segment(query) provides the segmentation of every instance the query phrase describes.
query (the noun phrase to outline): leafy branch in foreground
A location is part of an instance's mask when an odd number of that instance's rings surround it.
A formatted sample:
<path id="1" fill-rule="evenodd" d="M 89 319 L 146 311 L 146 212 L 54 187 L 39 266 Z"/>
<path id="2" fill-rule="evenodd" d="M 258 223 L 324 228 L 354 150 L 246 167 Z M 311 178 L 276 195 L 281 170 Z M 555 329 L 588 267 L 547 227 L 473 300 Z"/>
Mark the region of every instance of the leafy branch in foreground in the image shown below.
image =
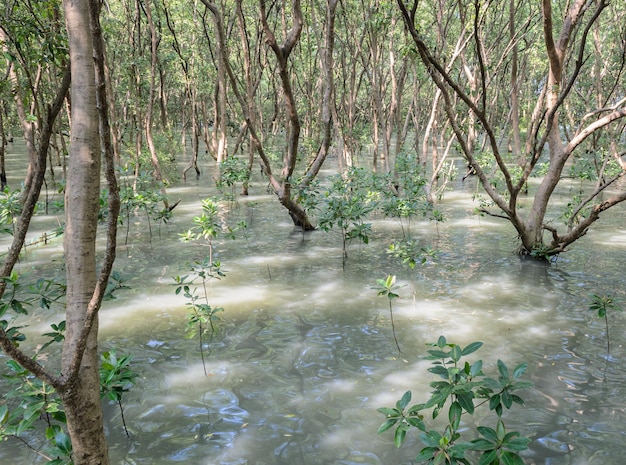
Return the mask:
<path id="1" fill-rule="evenodd" d="M 130 436 L 125 419 L 122 401 L 123 394 L 129 391 L 134 384 L 137 374 L 130 366 L 131 358 L 129 355 L 117 356 L 114 350 L 103 352 L 101 358 L 101 365 L 99 371 L 101 394 L 102 399 L 105 397 L 116 402 L 120 409 L 122 423 L 127 437 Z"/>
<path id="2" fill-rule="evenodd" d="M 473 342 L 464 348 L 449 342 L 441 335 L 436 343 L 429 344 L 433 349 L 428 350 L 428 359 L 433 361 L 433 366 L 427 370 L 441 378 L 429 385 L 434 388 L 429 399 L 424 403 L 410 405 L 412 395 L 409 390 L 396 402 L 395 407 L 377 409 L 387 418 L 379 428 L 378 433 L 383 433 L 395 427 L 394 440 L 396 447 L 401 447 L 410 428 L 421 430 L 420 437 L 425 446 L 416 457 L 416 461 L 437 465 L 472 465 L 469 459 L 478 456 L 478 465 L 524 465 L 519 452 L 526 450 L 530 440 L 516 431 L 508 431 L 502 418 L 504 409 L 510 409 L 513 404 L 524 405 L 524 401 L 514 391 L 531 387 L 532 383 L 519 380 L 528 368 L 525 363 L 518 365 L 511 374 L 504 361 L 497 360 L 498 378 L 489 378 L 482 372 L 483 360 L 478 360 L 471 364 L 461 359 L 475 352 L 482 346 L 483 342 Z M 468 441 L 461 438 L 462 432 L 467 435 L 470 430 L 461 427 L 461 419 L 464 414 L 473 415 L 476 408 L 486 404 L 497 416 L 495 428 L 488 426 L 477 426 L 478 437 Z M 433 420 L 439 416 L 448 403 L 447 420 L 442 431 L 429 427 L 424 420 L 423 412 L 431 410 Z"/>

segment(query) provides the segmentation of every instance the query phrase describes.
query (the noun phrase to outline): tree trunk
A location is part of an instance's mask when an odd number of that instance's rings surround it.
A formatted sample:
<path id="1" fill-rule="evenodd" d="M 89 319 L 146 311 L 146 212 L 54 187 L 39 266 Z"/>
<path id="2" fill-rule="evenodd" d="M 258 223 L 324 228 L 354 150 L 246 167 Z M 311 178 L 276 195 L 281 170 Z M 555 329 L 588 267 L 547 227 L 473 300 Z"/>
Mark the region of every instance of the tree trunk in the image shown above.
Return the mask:
<path id="1" fill-rule="evenodd" d="M 71 89 L 72 109 L 71 139 L 68 175 L 65 197 L 66 223 L 64 241 L 67 287 L 66 294 L 66 332 L 62 358 L 62 373 L 71 373 L 76 354 L 80 349 L 83 326 L 89 323 L 88 310 L 96 285 L 96 257 L 95 246 L 99 205 L 100 171 L 101 164 L 100 155 L 99 120 L 96 103 L 96 92 L 92 34 L 90 28 L 90 13 L 88 2 L 63 1 L 70 50 L 72 85 Z M 60 393 L 65 409 L 67 424 L 73 447 L 74 465 L 109 465 L 107 446 L 103 428 L 98 369 L 97 333 L 98 327 L 96 315 L 88 335 L 77 375 Z"/>
<path id="2" fill-rule="evenodd" d="M 153 113 L 156 90 L 157 54 L 158 43 L 157 32 L 153 21 L 151 0 L 146 0 L 145 5 L 145 10 L 150 32 L 151 54 L 150 82 L 149 87 L 149 94 L 145 119 L 145 124 L 146 142 L 148 146 L 154 171 L 154 177 L 159 184 L 165 210 L 170 209 L 165 186 L 166 182 L 164 178 L 154 143 L 152 133 Z"/>
<path id="3" fill-rule="evenodd" d="M 320 146 L 317 154 L 310 164 L 303 182 L 306 184 L 316 177 L 320 170 L 328 154 L 331 143 L 332 135 L 332 108 L 335 107 L 334 98 L 335 91 L 334 84 L 334 64 L 333 55 L 334 51 L 335 23 L 335 16 L 338 0 L 328 0 L 324 37 L 325 45 L 322 59 L 323 89 L 321 107 L 321 123 L 320 127 L 322 135 Z"/>

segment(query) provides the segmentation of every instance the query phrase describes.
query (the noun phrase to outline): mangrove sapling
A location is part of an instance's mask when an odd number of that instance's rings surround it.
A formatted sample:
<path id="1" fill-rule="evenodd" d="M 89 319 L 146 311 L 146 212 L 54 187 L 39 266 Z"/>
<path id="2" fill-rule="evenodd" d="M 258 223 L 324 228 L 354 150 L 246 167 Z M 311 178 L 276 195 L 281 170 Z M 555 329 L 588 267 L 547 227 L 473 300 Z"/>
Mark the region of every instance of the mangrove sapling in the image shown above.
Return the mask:
<path id="1" fill-rule="evenodd" d="M 201 215 L 194 217 L 193 221 L 194 225 L 184 233 L 180 233 L 181 241 L 186 242 L 203 238 L 207 241 L 209 248 L 209 255 L 208 262 L 211 263 L 213 259 L 213 240 L 217 238 L 221 227 L 218 217 L 218 200 L 208 198 L 201 201 L 202 207 L 202 211 Z"/>
<path id="2" fill-rule="evenodd" d="M 426 446 L 420 451 L 415 460 L 422 463 L 453 465 L 476 463 L 480 465 L 524 465 L 519 452 L 526 450 L 530 440 L 516 431 L 507 431 L 502 417 L 505 409 L 510 409 L 514 403 L 524 406 L 524 400 L 513 392 L 533 386 L 530 382 L 519 380 L 528 368 L 525 363 L 518 365 L 511 373 L 504 362 L 497 360 L 498 378 L 489 378 L 482 372 L 483 360 L 478 360 L 472 363 L 461 359 L 479 350 L 483 342 L 473 342 L 463 348 L 456 344 L 448 343 L 445 337 L 440 336 L 437 342 L 429 344 L 427 359 L 434 361 L 428 371 L 441 379 L 429 384 L 434 389 L 426 402 L 410 405 L 412 394 L 407 390 L 394 407 L 377 409 L 387 418 L 378 429 L 379 434 L 395 427 L 394 441 L 397 448 L 402 445 L 409 430 L 416 428 L 421 431 L 420 438 Z M 461 419 L 464 414 L 474 415 L 475 409 L 485 405 L 496 414 L 495 428 L 480 425 L 476 429 L 479 436 L 468 441 L 461 436 L 468 436 L 473 430 L 461 425 Z M 432 410 L 433 420 L 439 416 L 447 403 L 449 407 L 443 428 L 427 425 L 423 412 Z"/>
<path id="3" fill-rule="evenodd" d="M 433 259 L 437 256 L 437 251 L 426 247 L 419 247 L 417 240 L 409 239 L 410 240 L 397 241 L 389 245 L 387 252 L 390 255 L 400 260 L 402 264 L 407 265 L 412 271 L 418 262 L 422 265 L 426 264 L 429 259 Z"/>
<path id="4" fill-rule="evenodd" d="M 394 321 L 392 304 L 392 300 L 399 297 L 399 296 L 395 291 L 400 287 L 395 285 L 396 277 L 395 275 L 389 275 L 384 279 L 378 279 L 377 282 L 378 285 L 374 289 L 378 291 L 378 296 L 386 296 L 388 299 L 392 331 L 394 339 L 398 352 L 402 352 L 400 348 L 396 334 Z"/>
<path id="5" fill-rule="evenodd" d="M 122 423 L 127 437 L 130 436 L 125 419 L 122 401 L 123 394 L 128 391 L 135 384 L 136 372 L 130 368 L 131 357 L 126 354 L 118 358 L 114 350 L 103 353 L 101 357 L 101 365 L 99 370 L 101 394 L 101 398 L 107 398 L 117 403 L 120 409 Z"/>
<path id="6" fill-rule="evenodd" d="M 19 441 L 39 456 L 48 460 L 48 464 L 61 465 L 71 464 L 72 446 L 68 435 L 64 430 L 66 420 L 59 397 L 50 385 L 32 376 L 15 361 L 10 360 L 5 363 L 9 370 L 8 374 L 3 375 L 4 380 L 16 386 L 5 394 L 6 403 L 0 407 L 0 441 L 11 438 Z M 33 430 L 41 423 L 45 428 L 45 437 L 48 442 L 45 452 L 36 448 L 24 437 L 25 433 Z"/>
<path id="7" fill-rule="evenodd" d="M 592 301 L 589 307 L 590 312 L 591 311 L 597 312 L 599 318 L 603 318 L 605 322 L 607 346 L 607 358 L 610 354 L 610 337 L 609 330 L 608 311 L 621 311 L 621 307 L 614 297 L 610 295 L 598 295 L 594 294 L 592 297 Z"/>
<path id="8" fill-rule="evenodd" d="M 204 371 L 206 376 L 208 376 L 204 352 L 204 336 L 210 329 L 210 337 L 209 344 L 215 332 L 214 322 L 219 321 L 218 313 L 223 312 L 223 308 L 209 305 L 209 301 L 207 283 L 212 279 L 220 279 L 225 276 L 225 272 L 221 268 L 221 262 L 216 262 L 210 263 L 207 259 L 203 262 L 196 262 L 190 267 L 191 275 L 178 276 L 174 277 L 175 283 L 177 287 L 175 293 L 178 295 L 183 292 L 184 297 L 188 299 L 186 305 L 190 310 L 187 316 L 187 334 L 191 339 L 197 333 L 199 337 L 200 352 Z M 190 288 L 200 280 L 202 292 L 198 294 L 198 287 Z"/>
<path id="9" fill-rule="evenodd" d="M 376 207 L 379 195 L 373 186 L 374 182 L 370 174 L 359 168 L 352 168 L 344 175 L 335 175 L 331 180 L 331 186 L 321 194 L 322 201 L 319 206 L 319 228 L 327 232 L 335 227 L 340 229 L 342 236 L 343 264 L 348 257 L 347 246 L 352 239 L 358 239 L 367 245 L 371 231 L 371 224 L 364 221 Z"/>
<path id="10" fill-rule="evenodd" d="M 11 191 L 7 186 L 4 190 L 0 191 L 0 231 L 13 235 L 15 231 L 16 224 L 22 210 L 21 195 L 21 190 L 15 190 Z"/>
<path id="11" fill-rule="evenodd" d="M 195 241 L 203 238 L 208 242 L 209 252 L 208 263 L 213 262 L 214 246 L 214 241 L 220 236 L 234 240 L 237 238 L 239 232 L 242 232 L 244 239 L 249 239 L 246 234 L 247 224 L 245 221 L 241 221 L 233 228 L 220 219 L 219 199 L 214 199 L 208 198 L 201 201 L 202 207 L 202 214 L 193 218 L 193 226 L 183 233 L 179 234 L 180 238 L 183 242 Z"/>
<path id="12" fill-rule="evenodd" d="M 251 173 L 246 162 L 234 156 L 232 157 L 228 157 L 219 164 L 219 179 L 216 180 L 217 187 L 221 190 L 226 187 L 230 189 L 230 192 L 224 193 L 227 200 L 235 202 L 236 198 L 235 190 L 237 183 L 242 183 L 242 191 L 245 191 L 250 179 Z"/>

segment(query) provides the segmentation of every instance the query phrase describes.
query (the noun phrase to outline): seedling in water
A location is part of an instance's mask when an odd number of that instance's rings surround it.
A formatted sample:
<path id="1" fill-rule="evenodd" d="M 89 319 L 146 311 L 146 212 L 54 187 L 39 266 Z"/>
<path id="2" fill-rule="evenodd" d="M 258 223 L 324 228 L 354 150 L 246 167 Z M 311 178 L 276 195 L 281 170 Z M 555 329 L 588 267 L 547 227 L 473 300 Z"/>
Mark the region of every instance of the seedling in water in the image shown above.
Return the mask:
<path id="1" fill-rule="evenodd" d="M 378 286 L 374 287 L 378 292 L 377 296 L 385 296 L 388 298 L 390 315 L 391 322 L 393 335 L 395 343 L 399 352 L 402 352 L 399 345 L 396 334 L 395 329 L 395 325 L 393 315 L 392 300 L 400 296 L 395 292 L 399 287 L 395 285 L 396 279 L 396 275 L 389 275 L 384 279 L 378 279 L 377 282 Z"/>
<path id="2" fill-rule="evenodd" d="M 602 295 L 602 296 L 594 294 L 592 297 L 592 302 L 588 309 L 597 313 L 599 318 L 604 318 L 606 330 L 607 348 L 607 357 L 610 353 L 610 340 L 608 316 L 608 311 L 611 310 L 616 311 L 621 310 L 621 308 L 612 295 Z"/>

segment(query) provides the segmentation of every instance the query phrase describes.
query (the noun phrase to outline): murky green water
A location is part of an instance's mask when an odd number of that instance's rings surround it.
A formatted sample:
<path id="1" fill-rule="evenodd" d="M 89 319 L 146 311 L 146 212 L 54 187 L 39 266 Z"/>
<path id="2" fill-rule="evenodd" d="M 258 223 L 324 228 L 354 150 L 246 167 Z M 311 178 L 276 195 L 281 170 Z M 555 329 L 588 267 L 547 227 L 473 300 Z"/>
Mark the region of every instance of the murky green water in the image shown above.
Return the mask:
<path id="1" fill-rule="evenodd" d="M 128 245 L 120 244 L 116 268 L 132 287 L 105 304 L 101 312 L 101 346 L 133 355 L 133 367 L 140 375 L 136 386 L 125 398 L 125 415 L 132 437 L 126 438 L 117 406 L 106 405 L 106 422 L 113 464 L 250 464 L 329 465 L 410 463 L 422 445 L 413 434 L 399 451 L 394 447 L 392 435 L 375 435 L 382 418 L 375 408 L 391 405 L 409 388 L 416 399 L 426 397 L 431 376 L 422 357 L 426 344 L 443 334 L 453 342 L 485 341 L 482 357 L 491 369 L 499 357 L 512 365 L 525 361 L 535 388 L 523 393 L 528 407 L 511 410 L 506 425 L 534 438 L 526 463 L 551 465 L 622 464 L 626 430 L 624 392 L 624 314 L 611 315 L 612 356 L 607 357 L 603 322 L 587 310 L 592 293 L 623 293 L 623 265 L 626 254 L 624 210 L 602 222 L 570 252 L 548 268 L 514 257 L 515 233 L 504 222 L 472 216 L 471 193 L 450 193 L 442 202 L 448 220 L 441 224 L 413 221 L 412 232 L 426 245 L 441 251 L 436 260 L 411 272 L 384 252 L 391 238 L 400 236 L 399 224 L 378 218 L 374 223 L 374 236 L 368 245 L 350 244 L 347 266 L 342 267 L 340 237 L 336 232 L 302 234 L 294 229 L 287 215 L 272 196 L 260 195 L 241 200 L 223 213 L 235 223 L 244 218 L 249 224 L 249 238 L 220 241 L 215 248 L 228 276 L 210 285 L 211 304 L 225 308 L 218 332 L 206 347 L 208 376 L 204 375 L 197 339 L 185 339 L 186 310 L 184 297 L 175 295 L 172 276 L 186 274 L 186 262 L 205 258 L 208 247 L 201 243 L 182 245 L 176 236 L 190 226 L 192 216 L 200 213 L 199 199 L 212 195 L 207 175 L 199 182 L 169 189 L 171 199 L 183 199 L 171 223 L 154 230 L 150 242 L 144 217 L 134 218 Z M 30 249 L 19 270 L 46 275 L 62 272 L 61 241 L 46 246 Z M 371 288 L 377 279 L 391 273 L 398 276 L 401 298 L 394 301 L 395 324 L 402 353 L 397 352 L 391 331 L 387 302 Z M 12 440 L 0 445 L 0 464 L 45 463 Z M 61 315 L 37 314 L 30 319 L 32 334 L 41 333 Z M 264 193 L 262 183 L 251 192 Z"/>

